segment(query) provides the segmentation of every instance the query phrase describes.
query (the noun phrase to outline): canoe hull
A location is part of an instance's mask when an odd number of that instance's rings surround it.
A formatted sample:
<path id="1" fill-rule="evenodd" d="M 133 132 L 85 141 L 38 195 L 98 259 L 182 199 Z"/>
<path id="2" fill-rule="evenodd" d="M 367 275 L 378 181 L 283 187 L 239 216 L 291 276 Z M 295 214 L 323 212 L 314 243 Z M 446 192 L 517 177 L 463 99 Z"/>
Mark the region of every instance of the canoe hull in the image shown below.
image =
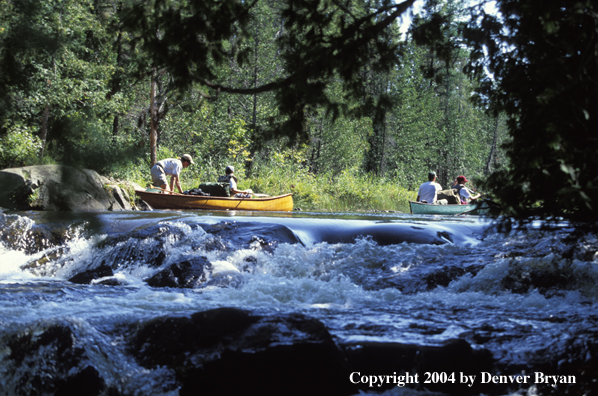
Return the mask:
<path id="1" fill-rule="evenodd" d="M 287 194 L 278 196 L 262 198 L 246 198 L 220 197 L 189 195 L 168 194 L 136 190 L 136 195 L 155 209 L 193 209 L 216 210 L 235 210 L 258 211 L 293 211 L 293 203 L 292 194 Z"/>
<path id="2" fill-rule="evenodd" d="M 476 204 L 463 204 L 459 205 L 455 204 L 443 205 L 438 205 L 409 201 L 411 213 L 414 214 L 443 215 L 449 215 L 468 214 L 477 215 L 485 213 L 488 209 L 484 204 L 480 205 Z"/>

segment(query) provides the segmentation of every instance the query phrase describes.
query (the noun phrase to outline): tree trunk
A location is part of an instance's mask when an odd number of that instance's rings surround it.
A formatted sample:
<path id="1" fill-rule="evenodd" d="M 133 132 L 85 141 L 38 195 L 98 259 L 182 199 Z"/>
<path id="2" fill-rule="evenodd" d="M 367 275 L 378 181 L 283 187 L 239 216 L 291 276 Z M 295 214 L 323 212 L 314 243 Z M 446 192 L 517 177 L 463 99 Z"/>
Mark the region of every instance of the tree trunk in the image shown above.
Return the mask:
<path id="1" fill-rule="evenodd" d="M 114 117 L 113 123 L 112 134 L 112 138 L 113 144 L 116 144 L 117 143 L 117 139 L 119 126 L 119 114 L 116 114 Z"/>
<path id="2" fill-rule="evenodd" d="M 486 175 L 490 174 L 492 166 L 491 167 L 492 159 L 495 155 L 497 139 L 499 120 L 499 116 L 496 117 L 495 126 L 493 140 L 489 156 L 487 161 L 485 170 L 484 174 Z"/>
<path id="3" fill-rule="evenodd" d="M 151 166 L 155 165 L 157 161 L 157 123 L 155 103 L 156 99 L 156 71 L 155 67 L 152 71 L 151 79 L 150 100 L 150 158 Z"/>
<path id="4" fill-rule="evenodd" d="M 253 94 L 252 109 L 252 123 L 251 128 L 252 132 L 251 137 L 251 143 L 249 147 L 250 154 L 245 163 L 245 173 L 246 177 L 250 177 L 252 173 L 253 161 L 255 157 L 256 147 L 257 146 L 255 142 L 257 134 L 257 105 L 258 101 L 257 94 L 255 93 Z M 258 43 L 255 39 L 254 52 L 254 60 L 255 64 L 254 68 L 253 83 L 255 89 L 258 85 Z"/>
<path id="5" fill-rule="evenodd" d="M 47 104 L 44 109 L 42 119 L 41 129 L 40 132 L 40 139 L 42 143 L 41 152 L 40 157 L 43 157 L 46 145 L 47 136 L 48 122 L 49 116 L 50 106 L 51 105 Z"/>

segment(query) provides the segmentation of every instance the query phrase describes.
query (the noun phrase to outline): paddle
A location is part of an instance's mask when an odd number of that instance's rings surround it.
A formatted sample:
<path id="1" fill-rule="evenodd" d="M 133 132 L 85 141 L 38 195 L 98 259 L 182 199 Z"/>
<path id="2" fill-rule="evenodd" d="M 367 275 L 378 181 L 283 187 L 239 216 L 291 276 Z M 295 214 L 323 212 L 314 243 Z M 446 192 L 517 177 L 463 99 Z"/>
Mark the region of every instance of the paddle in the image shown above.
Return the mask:
<path id="1" fill-rule="evenodd" d="M 152 185 L 150 185 L 151 190 L 152 189 L 155 189 L 163 191 L 173 195 L 176 195 L 187 196 L 187 195 L 174 192 L 175 191 L 166 190 L 159 187 L 156 187 Z"/>
<path id="2" fill-rule="evenodd" d="M 477 206 L 475 208 L 470 210 L 455 214 L 456 215 L 460 215 L 465 214 L 476 211 L 482 209 L 482 205 L 485 203 L 490 208 L 494 207 L 494 209 L 498 208 L 501 206 L 499 204 L 493 201 L 488 198 L 478 198 L 479 201 L 474 203 Z"/>
<path id="3" fill-rule="evenodd" d="M 177 193 L 173 191 L 166 190 L 159 187 L 156 187 L 152 185 L 150 185 L 150 188 L 155 189 L 157 189 L 175 195 L 188 196 L 188 195 Z M 254 197 L 262 198 L 263 197 L 269 197 L 271 196 L 267 194 L 251 193 Z"/>

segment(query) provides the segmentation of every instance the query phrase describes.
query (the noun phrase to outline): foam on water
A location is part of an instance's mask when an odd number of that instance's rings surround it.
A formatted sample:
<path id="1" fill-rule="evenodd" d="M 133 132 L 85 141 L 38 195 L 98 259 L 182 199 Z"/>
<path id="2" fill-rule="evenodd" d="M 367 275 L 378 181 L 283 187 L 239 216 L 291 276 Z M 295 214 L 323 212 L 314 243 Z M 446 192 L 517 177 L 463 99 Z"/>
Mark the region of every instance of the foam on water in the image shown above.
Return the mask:
<path id="1" fill-rule="evenodd" d="M 149 373 L 118 353 L 117 346 L 106 345 L 99 328 L 166 315 L 184 315 L 219 307 L 236 307 L 259 313 L 303 313 L 321 320 L 339 342 L 348 344 L 367 341 L 439 345 L 448 340 L 465 339 L 475 348 L 488 348 L 498 362 L 525 364 L 530 355 L 542 349 L 561 352 L 570 338 L 597 330 L 595 304 L 598 297 L 598 240 L 593 234 L 579 238 L 571 255 L 563 232 L 515 231 L 509 234 L 490 233 L 482 235 L 479 221 L 432 224 L 408 220 L 402 223 L 400 237 L 409 228 L 431 240 L 441 231 L 443 245 L 408 242 L 382 244 L 368 236 L 357 236 L 349 242 L 319 241 L 324 232 L 310 232 L 310 227 L 321 226 L 304 221 L 294 231 L 292 219 L 284 219 L 284 226 L 301 236 L 302 243 L 260 243 L 244 233 L 261 227 L 206 232 L 207 227 L 221 225 L 219 219 L 203 219 L 200 226 L 192 220 L 169 219 L 144 229 L 140 226 L 121 234 L 74 235 L 62 245 L 31 254 L 0 244 L 0 324 L 7 328 L 24 327 L 34 323 L 64 320 L 74 324 L 88 345 L 102 345 L 102 353 L 106 353 L 102 376 L 113 380 L 124 393 L 153 388 L 170 380 L 158 378 L 169 373 L 154 369 Z M 143 281 L 175 263 L 206 257 L 212 266 L 207 282 L 193 289 L 151 288 Z M 74 274 L 98 267 L 102 262 L 112 267 L 120 286 L 78 285 L 66 281 Z M 542 288 L 543 283 L 527 283 L 532 274 L 562 281 Z M 384 395 L 417 395 L 416 390 L 394 389 Z M 452 243 L 446 236 L 450 232 L 464 234 Z M 163 251 L 164 257 L 157 260 L 150 254 Z M 23 220 L 20 225 L 30 228 L 33 224 Z M 347 223 L 336 221 L 333 226 L 340 227 Z"/>
<path id="2" fill-rule="evenodd" d="M 204 230 L 181 222 L 169 222 L 164 225 L 179 229 L 181 234 L 168 234 L 164 239 L 166 258 L 163 267 L 184 257 L 207 257 L 213 266 L 211 280 L 224 279 L 219 283 L 191 295 L 193 299 L 262 308 L 270 304 L 273 309 L 281 309 L 283 305 L 309 307 L 375 307 L 395 301 L 405 302 L 410 300 L 427 301 L 429 296 L 440 295 L 443 301 L 451 301 L 456 306 L 474 301 L 478 305 L 485 300 L 484 295 L 489 295 L 494 307 L 498 300 L 505 304 L 510 301 L 513 308 L 521 305 L 520 296 L 506 291 L 502 282 L 515 267 L 548 269 L 554 272 L 569 271 L 582 281 L 572 290 L 564 290 L 561 297 L 551 300 L 551 306 L 557 300 L 595 300 L 598 295 L 598 267 L 595 262 L 565 261 L 553 253 L 555 240 L 516 232 L 508 236 L 492 235 L 476 246 L 440 245 L 423 245 L 404 242 L 396 245 L 381 246 L 367 237 L 357 239 L 355 243 L 346 243 L 282 244 L 272 253 L 251 249 L 227 251 L 211 251 L 196 247 L 198 242 L 209 237 Z M 91 268 L 127 244 L 126 239 L 113 246 L 97 247 L 107 236 L 100 235 L 87 239 L 80 236 L 67 242 L 64 256 L 44 265 L 42 270 L 20 270 L 24 264 L 47 253 L 43 252 L 32 256 L 0 246 L 1 272 L 2 282 L 23 279 L 67 279 L 82 268 Z M 440 287 L 431 293 L 419 292 L 412 298 L 391 287 L 371 287 L 382 277 L 402 279 L 418 268 L 456 264 L 487 251 L 481 260 L 518 249 L 526 249 L 527 257 L 494 258 L 492 262 L 484 262 L 481 270 L 474 275 L 467 274 L 450 283 L 446 288 Z M 140 262 L 124 262 L 114 277 L 126 285 L 144 288 L 143 280 L 159 270 Z M 547 305 L 543 296 L 534 292 L 524 294 L 526 299 L 523 305 L 536 308 Z M 251 271 L 246 271 L 247 257 L 255 257 L 255 264 Z M 137 249 L 151 248 L 151 240 L 143 240 Z M 168 305 L 170 292 L 164 292 L 164 304 Z M 595 240 L 588 240 L 588 244 L 594 246 Z M 477 296 L 473 301 L 471 292 Z M 537 243 L 530 243 L 536 237 Z"/>
<path id="3" fill-rule="evenodd" d="M 24 252 L 16 250 L 11 250 L 0 244 L 0 283 L 11 283 L 38 278 L 34 274 L 22 270 L 21 266 L 28 262 L 31 258 L 31 256 L 25 254 Z"/>

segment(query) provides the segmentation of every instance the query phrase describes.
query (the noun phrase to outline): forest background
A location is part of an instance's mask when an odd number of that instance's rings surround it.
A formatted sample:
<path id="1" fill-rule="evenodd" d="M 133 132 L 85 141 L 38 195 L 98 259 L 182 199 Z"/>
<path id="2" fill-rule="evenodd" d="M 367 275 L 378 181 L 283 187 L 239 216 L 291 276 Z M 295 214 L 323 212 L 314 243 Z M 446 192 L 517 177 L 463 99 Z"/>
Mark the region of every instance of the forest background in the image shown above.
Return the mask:
<path id="1" fill-rule="evenodd" d="M 506 215 L 527 216 L 544 207 L 548 216 L 563 210 L 562 201 L 576 201 L 566 212 L 578 217 L 595 216 L 596 178 L 596 132 L 589 132 L 596 122 L 597 105 L 573 109 L 586 135 L 574 150 L 564 144 L 569 130 L 556 128 L 557 140 L 546 139 L 546 125 L 535 125 L 541 136 L 523 133 L 525 117 L 512 75 L 526 74 L 504 61 L 511 57 L 529 64 L 534 59 L 514 37 L 527 40 L 522 23 L 548 7 L 541 2 L 529 0 L 526 10 L 515 0 L 500 0 L 492 15 L 485 13 L 485 5 L 461 0 L 427 0 L 418 15 L 412 15 L 414 0 L 398 3 L 376 0 L 323 1 L 303 0 L 208 1 L 178 0 L 0 0 L 0 168 L 57 163 L 96 170 L 101 174 L 147 186 L 150 166 L 157 160 L 189 153 L 197 163 L 182 172 L 183 189 L 191 189 L 203 182 L 215 181 L 227 165 L 234 165 L 242 188 L 270 194 L 294 192 L 295 205 L 305 210 L 408 210 L 407 200 L 413 199 L 429 171 L 436 171 L 443 187 L 449 187 L 457 175 L 466 175 L 473 187 L 480 185 L 506 206 Z M 595 5 L 588 1 L 572 1 L 559 8 L 529 31 L 542 37 L 558 29 L 553 22 L 586 17 L 598 27 Z M 535 194 L 526 177 L 537 179 L 536 171 L 553 183 L 564 175 L 562 198 L 549 201 Z M 575 38 L 597 60 L 596 31 L 589 27 L 587 40 Z M 598 93 L 591 63 L 589 77 L 585 71 L 574 82 Z M 520 136 L 533 139 L 525 144 L 540 160 L 518 152 Z M 515 179 L 510 192 L 500 195 L 501 187 Z M 410 30 L 402 33 L 401 26 L 409 18 L 413 19 Z M 557 165 L 542 165 L 550 155 Z M 546 108 L 551 99 L 536 100 Z M 535 83 L 532 76 L 521 89 Z M 580 161 L 578 147 L 586 152 Z"/>

